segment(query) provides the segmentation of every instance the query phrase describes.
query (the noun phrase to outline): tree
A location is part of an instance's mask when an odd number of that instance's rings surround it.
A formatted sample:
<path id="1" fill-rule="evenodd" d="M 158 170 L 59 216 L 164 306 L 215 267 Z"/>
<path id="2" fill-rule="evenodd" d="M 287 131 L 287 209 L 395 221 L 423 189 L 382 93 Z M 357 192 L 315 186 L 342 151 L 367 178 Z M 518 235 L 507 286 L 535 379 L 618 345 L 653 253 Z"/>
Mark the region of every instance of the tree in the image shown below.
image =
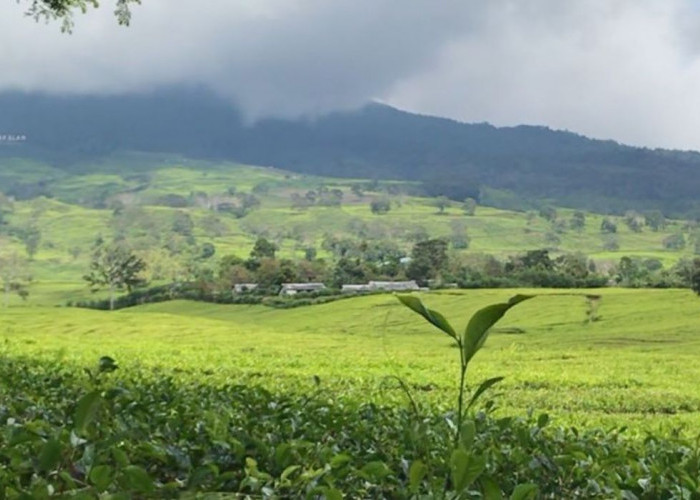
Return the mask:
<path id="1" fill-rule="evenodd" d="M 624 286 L 639 286 L 644 280 L 648 272 L 641 264 L 640 260 L 631 258 L 632 257 L 624 256 L 620 260 L 617 269 L 617 273 L 615 277 L 616 282 Z"/>
<path id="2" fill-rule="evenodd" d="M 617 231 L 617 225 L 609 218 L 605 218 L 601 223 L 601 232 L 610 234 L 612 233 L 616 233 Z"/>
<path id="3" fill-rule="evenodd" d="M 470 197 L 464 200 L 463 205 L 462 207 L 465 214 L 466 215 L 470 216 L 474 216 L 475 215 L 475 211 L 477 207 L 477 203 L 475 199 Z"/>
<path id="4" fill-rule="evenodd" d="M 305 260 L 310 262 L 316 260 L 317 256 L 317 251 L 315 247 L 308 247 L 304 249 L 305 254 L 304 258 Z"/>
<path id="5" fill-rule="evenodd" d="M 545 206 L 539 209 L 539 216 L 546 220 L 551 222 L 555 220 L 557 217 L 557 212 L 555 208 L 551 206 Z"/>
<path id="6" fill-rule="evenodd" d="M 276 244 L 263 237 L 259 237 L 256 241 L 253 248 L 250 253 L 250 257 L 253 259 L 257 259 L 268 258 L 273 259 L 275 258 L 275 254 L 278 249 Z"/>
<path id="7" fill-rule="evenodd" d="M 650 227 L 652 231 L 658 231 L 666 227 L 666 219 L 664 215 L 661 211 L 657 210 L 647 212 L 644 216 L 646 225 Z"/>
<path id="8" fill-rule="evenodd" d="M 339 288 L 344 284 L 366 283 L 369 278 L 369 272 L 366 265 L 358 258 L 341 257 L 337 262 L 332 274 L 332 280 L 333 286 Z"/>
<path id="9" fill-rule="evenodd" d="M 645 217 L 633 210 L 630 210 L 625 213 L 624 217 L 624 221 L 630 230 L 634 232 L 641 232 L 645 222 Z"/>
<path id="10" fill-rule="evenodd" d="M 94 248 L 90 266 L 90 273 L 83 277 L 89 284 L 93 292 L 107 286 L 109 292 L 110 310 L 114 310 L 115 291 L 126 289 L 130 293 L 134 287 L 144 284 L 141 274 L 146 268 L 145 262 L 123 246 L 114 244 L 110 245 L 106 244 L 99 238 Z"/>
<path id="11" fill-rule="evenodd" d="M 87 12 L 89 8 L 97 8 L 99 4 L 98 0 L 31 0 L 28 2 L 21 0 L 30 3 L 25 13 L 38 21 L 60 20 L 62 23 L 61 31 L 66 32 L 71 32 L 73 27 L 73 17 L 75 12 Z M 128 26 L 131 20 L 131 15 L 130 4 L 140 4 L 142 0 L 115 0 L 115 8 L 114 13 L 119 25 Z"/>
<path id="12" fill-rule="evenodd" d="M 663 245 L 665 249 L 674 250 L 680 250 L 684 248 L 686 244 L 685 238 L 682 233 L 674 233 L 663 239 Z"/>
<path id="13" fill-rule="evenodd" d="M 15 292 L 24 300 L 28 295 L 27 286 L 31 280 L 25 260 L 20 257 L 16 252 L 11 252 L 0 256 L 0 280 L 2 281 L 4 296 L 4 304 L 6 308 L 9 304 L 10 293 Z"/>
<path id="14" fill-rule="evenodd" d="M 209 259 L 215 255 L 216 249 L 214 245 L 210 242 L 206 242 L 201 246 L 199 258 L 203 260 Z"/>
<path id="15" fill-rule="evenodd" d="M 230 288 L 232 284 L 243 283 L 251 283 L 254 278 L 250 270 L 247 269 L 244 264 L 244 260 L 234 255 L 227 255 L 222 258 L 219 267 L 218 276 L 219 274 L 219 280 L 224 288 Z"/>
<path id="16" fill-rule="evenodd" d="M 552 223 L 551 225 L 554 232 L 558 234 L 562 234 L 566 233 L 567 228 L 567 224 L 565 220 L 563 219 L 555 219 Z"/>
<path id="17" fill-rule="evenodd" d="M 696 257 L 693 261 L 692 269 L 690 277 L 690 287 L 696 294 L 700 295 L 700 259 Z"/>
<path id="18" fill-rule="evenodd" d="M 554 264 L 556 271 L 562 274 L 578 279 L 584 279 L 589 276 L 590 272 L 589 263 L 587 256 L 581 253 L 568 253 L 560 256 L 555 259 Z"/>
<path id="19" fill-rule="evenodd" d="M 261 202 L 259 198 L 252 194 L 246 193 L 239 193 L 235 196 L 239 199 L 240 208 L 242 211 L 241 217 L 247 215 L 252 209 L 260 206 Z"/>
<path id="20" fill-rule="evenodd" d="M 551 271 L 554 267 L 554 263 L 549 255 L 549 250 L 545 249 L 539 249 L 537 250 L 531 250 L 523 254 L 516 257 L 511 257 L 505 267 L 505 271 L 509 272 L 525 268 L 526 269 L 537 269 Z"/>
<path id="21" fill-rule="evenodd" d="M 438 209 L 438 213 L 440 214 L 444 214 L 445 213 L 445 209 L 451 205 L 451 204 L 450 200 L 446 197 L 444 196 L 440 196 L 432 200 L 431 204 Z"/>
<path id="22" fill-rule="evenodd" d="M 26 252 L 30 260 L 33 260 L 34 256 L 36 253 L 40 244 L 42 235 L 40 231 L 37 227 L 32 225 L 26 228 L 20 232 L 20 237 L 25 246 Z"/>
<path id="23" fill-rule="evenodd" d="M 370 208 L 372 213 L 378 215 L 385 214 L 389 212 L 391 208 L 391 201 L 387 198 L 381 198 L 373 200 L 370 204 Z"/>
<path id="24" fill-rule="evenodd" d="M 586 217 L 584 212 L 580 211 L 575 211 L 572 215 L 570 222 L 570 228 L 580 233 L 585 227 L 586 221 Z"/>
<path id="25" fill-rule="evenodd" d="M 172 231 L 186 237 L 192 237 L 194 228 L 194 223 L 191 217 L 188 213 L 181 211 L 176 211 L 173 216 Z"/>
<path id="26" fill-rule="evenodd" d="M 406 272 L 408 278 L 423 282 L 436 277 L 444 268 L 448 262 L 447 249 L 447 242 L 441 239 L 432 239 L 430 240 L 422 241 L 415 244 L 411 253 L 411 261 Z"/>

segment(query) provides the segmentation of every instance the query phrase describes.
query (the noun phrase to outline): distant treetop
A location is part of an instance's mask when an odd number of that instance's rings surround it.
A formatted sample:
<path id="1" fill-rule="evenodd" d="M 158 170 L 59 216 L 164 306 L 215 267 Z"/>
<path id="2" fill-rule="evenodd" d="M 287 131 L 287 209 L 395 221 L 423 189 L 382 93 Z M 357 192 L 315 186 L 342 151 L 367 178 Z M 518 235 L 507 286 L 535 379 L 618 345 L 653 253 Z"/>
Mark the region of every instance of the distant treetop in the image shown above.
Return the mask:
<path id="1" fill-rule="evenodd" d="M 99 0 L 18 0 L 18 1 L 30 4 L 25 13 L 38 21 L 43 20 L 47 22 L 53 20 L 62 20 L 62 25 L 61 29 L 64 33 L 72 31 L 73 25 L 73 16 L 76 11 L 86 13 L 90 7 L 95 8 L 99 7 Z M 131 15 L 130 4 L 140 4 L 142 0 L 115 0 L 115 8 L 114 13 L 117 20 L 120 25 L 129 26 L 131 19 Z"/>

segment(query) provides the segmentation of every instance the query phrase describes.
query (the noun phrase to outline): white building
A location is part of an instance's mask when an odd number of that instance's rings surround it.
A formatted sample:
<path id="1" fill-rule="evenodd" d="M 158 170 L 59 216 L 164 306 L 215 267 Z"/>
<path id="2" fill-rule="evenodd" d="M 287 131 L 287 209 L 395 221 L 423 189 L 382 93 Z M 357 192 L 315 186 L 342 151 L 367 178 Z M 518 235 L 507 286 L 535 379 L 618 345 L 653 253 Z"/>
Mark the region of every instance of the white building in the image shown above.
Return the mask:
<path id="1" fill-rule="evenodd" d="M 341 293 L 358 293 L 363 292 L 370 291 L 369 284 L 347 284 L 342 286 Z"/>
<path id="2" fill-rule="evenodd" d="M 300 292 L 313 292 L 327 289 L 323 283 L 283 283 L 280 291 L 280 295 L 286 295 L 288 296 L 295 295 Z"/>
<path id="3" fill-rule="evenodd" d="M 370 291 L 416 291 L 421 290 L 417 283 L 413 280 L 409 281 L 370 281 L 368 285 Z"/>

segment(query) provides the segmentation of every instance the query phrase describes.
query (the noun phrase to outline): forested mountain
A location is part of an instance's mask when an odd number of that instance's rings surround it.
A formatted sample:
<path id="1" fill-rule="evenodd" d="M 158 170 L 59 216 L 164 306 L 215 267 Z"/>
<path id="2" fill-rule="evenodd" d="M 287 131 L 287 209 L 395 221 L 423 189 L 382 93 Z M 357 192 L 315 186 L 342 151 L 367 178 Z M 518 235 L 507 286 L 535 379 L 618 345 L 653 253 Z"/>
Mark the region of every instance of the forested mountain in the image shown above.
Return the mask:
<path id="1" fill-rule="evenodd" d="M 18 93 L 0 94 L 0 134 L 25 135 L 26 142 L 0 142 L 0 156 L 36 156 L 66 169 L 85 168 L 86 161 L 122 150 L 175 153 L 198 158 L 235 160 L 252 164 L 274 166 L 304 173 L 343 177 L 414 180 L 423 182 L 428 195 L 444 194 L 458 199 L 490 192 L 487 188 L 499 190 L 498 201 L 506 205 L 534 199 L 583 208 L 614 211 L 660 208 L 670 215 L 688 214 L 700 206 L 695 200 L 700 188 L 700 153 L 631 148 L 612 141 L 592 140 L 576 134 L 534 126 L 499 128 L 486 124 L 467 124 L 445 119 L 411 114 L 384 105 L 370 104 L 356 111 L 333 113 L 319 118 L 292 120 L 267 119 L 248 126 L 234 106 L 204 91 L 173 89 L 147 94 L 117 96 L 63 97 Z"/>

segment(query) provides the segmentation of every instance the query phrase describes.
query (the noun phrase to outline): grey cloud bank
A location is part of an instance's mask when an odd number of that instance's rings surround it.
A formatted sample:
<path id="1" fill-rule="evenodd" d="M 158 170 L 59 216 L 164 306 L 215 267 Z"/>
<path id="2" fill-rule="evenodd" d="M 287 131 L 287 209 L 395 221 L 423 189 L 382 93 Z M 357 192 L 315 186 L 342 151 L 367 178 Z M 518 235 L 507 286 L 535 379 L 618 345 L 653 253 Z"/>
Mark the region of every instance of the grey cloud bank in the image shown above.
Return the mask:
<path id="1" fill-rule="evenodd" d="M 86 16 L 78 16 L 74 35 L 61 35 L 57 25 L 36 24 L 22 15 L 23 6 L 9 1 L 0 20 L 0 90 L 24 90 L 69 93 L 116 93 L 149 90 L 166 85 L 205 85 L 235 102 L 251 119 L 266 116 L 295 116 L 355 107 L 375 98 L 406 109 L 469 121 L 489 121 L 498 125 L 526 123 L 541 124 L 640 145 L 700 149 L 700 13 L 694 0 L 579 0 L 568 2 L 552 0 L 493 0 L 488 3 L 466 0 L 146 0 L 135 9 L 131 28 L 117 27 L 108 4 Z"/>

